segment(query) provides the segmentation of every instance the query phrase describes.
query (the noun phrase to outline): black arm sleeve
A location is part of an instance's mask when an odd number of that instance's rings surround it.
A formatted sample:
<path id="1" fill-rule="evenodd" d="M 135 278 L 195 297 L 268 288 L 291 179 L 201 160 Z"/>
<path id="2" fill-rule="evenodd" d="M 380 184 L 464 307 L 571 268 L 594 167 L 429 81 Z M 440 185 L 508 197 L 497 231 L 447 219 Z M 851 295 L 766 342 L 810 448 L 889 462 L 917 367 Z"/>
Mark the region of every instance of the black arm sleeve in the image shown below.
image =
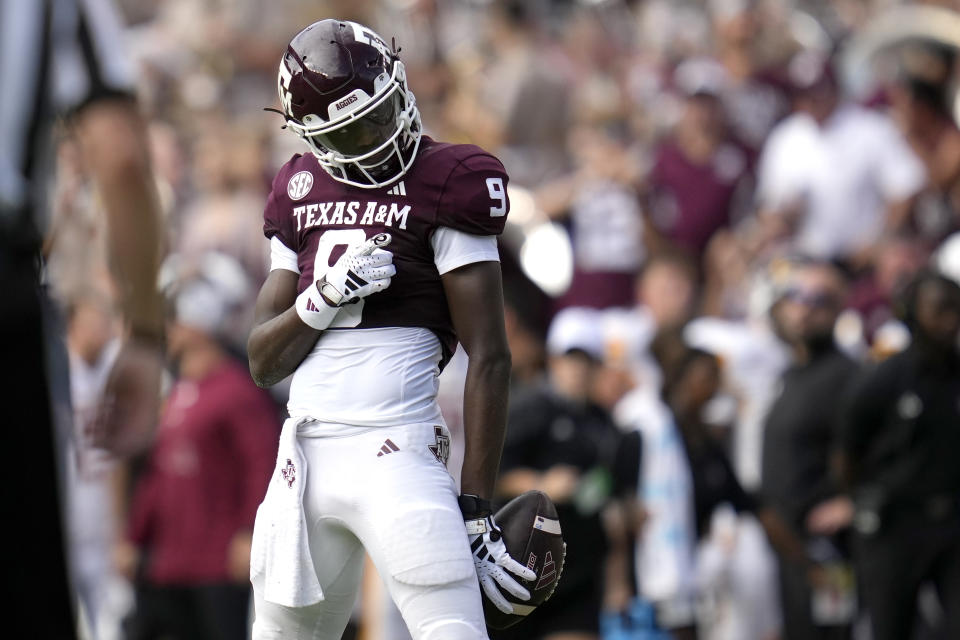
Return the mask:
<path id="1" fill-rule="evenodd" d="M 638 493 L 640 477 L 642 454 L 642 438 L 639 431 L 632 431 L 621 436 L 614 457 L 612 469 L 613 483 L 612 491 L 614 496 L 621 497 Z"/>
<path id="2" fill-rule="evenodd" d="M 891 394 L 895 394 L 896 390 L 888 367 L 871 370 L 861 374 L 849 388 L 844 396 L 838 437 L 840 449 L 850 457 L 857 458 L 862 455 L 873 433 L 882 423 Z"/>

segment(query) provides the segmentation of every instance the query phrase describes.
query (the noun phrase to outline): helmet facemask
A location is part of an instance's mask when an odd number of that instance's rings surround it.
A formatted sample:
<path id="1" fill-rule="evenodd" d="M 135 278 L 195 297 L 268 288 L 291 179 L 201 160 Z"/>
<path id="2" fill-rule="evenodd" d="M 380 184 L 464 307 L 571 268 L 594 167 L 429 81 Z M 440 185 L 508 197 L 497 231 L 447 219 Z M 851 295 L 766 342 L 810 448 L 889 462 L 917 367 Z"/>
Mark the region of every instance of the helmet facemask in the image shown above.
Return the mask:
<path id="1" fill-rule="evenodd" d="M 384 82 L 369 99 L 362 91 L 344 95 L 343 103 L 355 96 L 359 107 L 325 122 L 319 115 L 310 114 L 299 121 L 286 109 L 287 125 L 306 142 L 322 167 L 337 181 L 361 188 L 380 188 L 396 181 L 408 170 L 414 161 L 421 137 L 421 121 L 413 93 L 407 89 L 404 64 L 393 55 L 390 76 L 383 74 Z"/>

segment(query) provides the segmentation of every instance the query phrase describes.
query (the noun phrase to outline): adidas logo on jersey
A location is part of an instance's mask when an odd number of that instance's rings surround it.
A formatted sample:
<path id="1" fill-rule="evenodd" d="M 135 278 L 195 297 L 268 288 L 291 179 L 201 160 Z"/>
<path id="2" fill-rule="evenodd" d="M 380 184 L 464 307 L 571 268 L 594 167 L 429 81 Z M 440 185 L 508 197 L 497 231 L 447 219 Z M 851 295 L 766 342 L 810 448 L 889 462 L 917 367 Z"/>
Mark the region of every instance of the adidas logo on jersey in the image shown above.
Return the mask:
<path id="1" fill-rule="evenodd" d="M 406 196 L 405 184 L 401 180 L 395 187 L 391 188 L 388 192 L 389 195 L 400 196 Z"/>
<path id="2" fill-rule="evenodd" d="M 399 447 L 388 438 L 385 441 L 379 452 L 377 453 L 377 457 L 381 457 L 384 455 L 399 451 Z"/>

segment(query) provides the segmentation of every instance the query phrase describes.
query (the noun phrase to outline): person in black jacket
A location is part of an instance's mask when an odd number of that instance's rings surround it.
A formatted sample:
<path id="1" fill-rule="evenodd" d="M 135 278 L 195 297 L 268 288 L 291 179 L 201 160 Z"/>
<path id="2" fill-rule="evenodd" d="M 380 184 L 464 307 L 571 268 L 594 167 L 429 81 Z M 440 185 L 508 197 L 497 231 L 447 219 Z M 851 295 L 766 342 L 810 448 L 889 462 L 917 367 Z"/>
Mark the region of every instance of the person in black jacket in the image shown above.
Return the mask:
<path id="1" fill-rule="evenodd" d="M 926 272 L 919 274 L 905 290 L 902 304 L 903 316 L 912 334 L 912 345 L 865 374 L 853 387 L 842 428 L 843 465 L 855 499 L 854 550 L 863 603 L 870 618 L 875 640 L 905 640 L 911 637 L 916 619 L 917 589 L 929 580 L 938 588 L 946 637 L 960 638 L 960 464 L 956 461 L 960 446 L 960 355 L 957 348 L 960 335 L 960 285 L 939 274 Z"/>
<path id="2" fill-rule="evenodd" d="M 788 286 L 772 312 L 777 329 L 792 348 L 793 364 L 782 376 L 780 394 L 771 407 L 764 426 L 761 492 L 764 502 L 774 509 L 796 536 L 816 550 L 818 562 L 835 562 L 844 555 L 843 536 L 837 536 L 849 522 L 853 509 L 832 472 L 831 463 L 835 455 L 839 416 L 838 401 L 845 387 L 857 371 L 857 365 L 835 346 L 833 328 L 844 301 L 845 281 L 837 269 L 826 263 L 808 263 L 797 266 Z M 849 607 L 843 616 L 838 611 L 813 613 L 814 589 L 810 582 L 809 566 L 781 556 L 779 562 L 785 640 L 800 640 L 849 637 Z"/>
<path id="3" fill-rule="evenodd" d="M 605 509 L 621 495 L 637 488 L 640 439 L 620 434 L 607 411 L 596 404 L 592 397 L 593 380 L 602 364 L 603 344 L 595 312 L 570 308 L 559 313 L 551 325 L 547 343 L 549 354 L 547 383 L 512 396 L 497 492 L 504 501 L 533 488 L 545 492 L 556 504 L 567 551 L 562 577 L 553 596 L 515 627 L 490 635 L 496 640 L 596 640 L 605 585 L 604 567 L 610 548 L 610 536 L 604 516 Z"/>

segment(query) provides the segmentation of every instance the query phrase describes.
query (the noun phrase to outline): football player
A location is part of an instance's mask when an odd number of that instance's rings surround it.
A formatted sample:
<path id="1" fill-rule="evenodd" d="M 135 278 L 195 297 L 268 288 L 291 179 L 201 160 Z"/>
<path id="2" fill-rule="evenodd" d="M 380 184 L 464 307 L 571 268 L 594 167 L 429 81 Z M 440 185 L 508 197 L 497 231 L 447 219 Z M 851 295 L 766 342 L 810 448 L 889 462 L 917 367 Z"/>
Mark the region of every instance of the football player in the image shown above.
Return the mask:
<path id="1" fill-rule="evenodd" d="M 489 503 L 502 449 L 510 360 L 503 324 L 502 291 L 496 236 L 502 232 L 509 207 L 506 175 L 500 161 L 476 146 L 439 143 L 422 134 L 420 116 L 395 47 L 361 24 L 329 19 L 310 25 L 292 39 L 280 63 L 278 86 L 286 126 L 306 142 L 310 152 L 294 156 L 277 174 L 265 211 L 264 231 L 271 244 L 271 271 L 261 290 L 248 346 L 251 374 L 262 387 L 293 375 L 277 467 L 256 521 L 251 562 L 256 614 L 252 638 L 340 639 L 355 602 L 365 550 L 371 556 L 415 640 L 486 639 L 480 588 L 504 612 L 514 611 L 496 585 L 523 600 L 530 594 L 515 578 L 534 579 L 534 572 L 509 558 L 492 517 Z M 459 342 L 469 356 L 464 405 L 465 451 L 460 495 L 445 466 L 450 439 L 436 401 L 438 376 Z"/>

